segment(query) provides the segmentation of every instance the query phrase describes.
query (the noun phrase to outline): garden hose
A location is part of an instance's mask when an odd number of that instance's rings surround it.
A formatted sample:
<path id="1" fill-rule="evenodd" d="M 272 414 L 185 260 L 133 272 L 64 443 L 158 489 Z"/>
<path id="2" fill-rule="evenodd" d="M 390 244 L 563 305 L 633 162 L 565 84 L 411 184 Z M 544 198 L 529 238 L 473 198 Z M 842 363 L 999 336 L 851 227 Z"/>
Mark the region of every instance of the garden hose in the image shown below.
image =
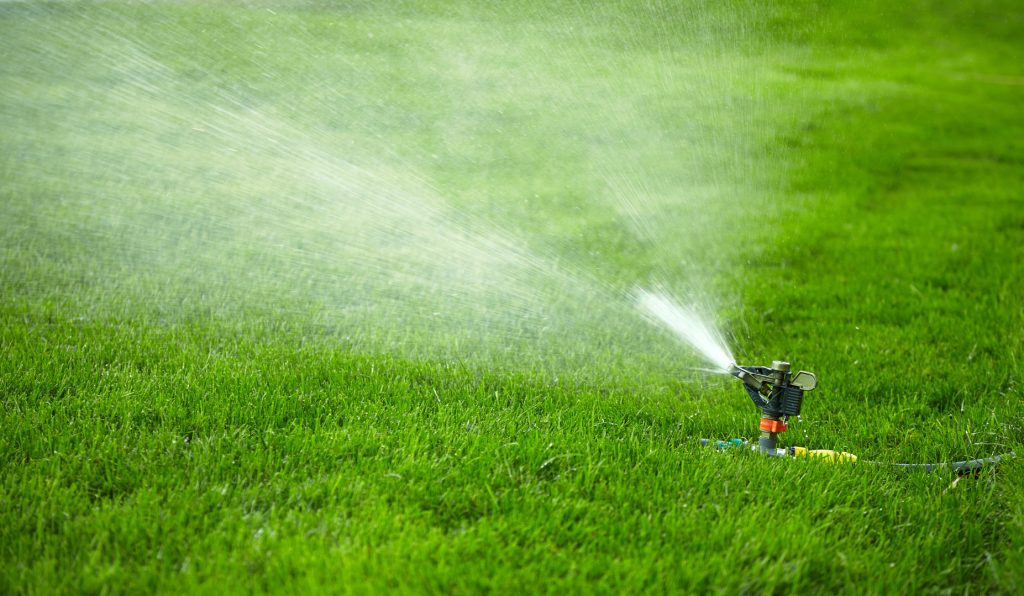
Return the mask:
<path id="1" fill-rule="evenodd" d="M 701 445 L 713 447 L 721 451 L 744 447 L 750 445 L 750 450 L 774 457 L 813 458 L 837 463 L 848 462 L 859 462 L 879 466 L 889 466 L 912 471 L 931 472 L 943 469 L 951 469 L 960 475 L 978 474 L 987 468 L 993 468 L 1002 461 L 1015 458 L 1015 452 L 1008 452 L 1003 454 L 982 458 L 950 462 L 926 463 L 898 463 L 862 460 L 852 453 L 832 450 L 811 450 L 804 447 L 793 447 L 766 452 L 757 445 L 752 445 L 745 439 L 735 438 L 727 441 L 712 441 L 708 439 L 700 439 Z"/>
<path id="2" fill-rule="evenodd" d="M 993 468 L 1000 462 L 1007 459 L 1013 459 L 1016 455 L 1013 451 L 1007 453 L 988 457 L 952 462 L 930 463 L 890 463 L 865 460 L 865 463 L 882 466 L 891 466 L 914 471 L 932 472 L 941 469 L 952 469 L 959 475 L 977 474 L 988 468 Z"/>

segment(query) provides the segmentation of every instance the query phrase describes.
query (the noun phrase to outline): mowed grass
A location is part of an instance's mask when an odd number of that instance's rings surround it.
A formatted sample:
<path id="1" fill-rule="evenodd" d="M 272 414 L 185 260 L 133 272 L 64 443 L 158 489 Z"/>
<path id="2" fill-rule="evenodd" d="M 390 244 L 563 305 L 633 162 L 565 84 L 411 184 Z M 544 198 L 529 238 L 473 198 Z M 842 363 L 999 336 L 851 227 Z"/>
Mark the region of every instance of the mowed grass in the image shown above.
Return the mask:
<path id="1" fill-rule="evenodd" d="M 852 451 L 867 460 L 931 462 L 1024 451 L 1020 363 L 1024 341 L 1024 81 L 1023 12 L 1014 2 L 984 2 L 956 9 L 938 3 L 838 3 L 824 10 L 789 2 L 731 6 L 541 3 L 487 9 L 467 5 L 173 4 L 0 4 L 0 289 L 0 589 L 6 592 L 423 591 L 1020 592 L 1024 583 L 1024 467 L 1015 459 L 978 478 L 707 451 L 697 439 L 752 435 L 758 416 L 738 385 L 693 377 L 686 347 L 652 340 L 648 325 L 600 296 L 543 310 L 557 295 L 587 296 L 538 269 L 536 283 L 489 269 L 474 247 L 442 237 L 456 271 L 429 268 L 437 247 L 407 219 L 508 236 L 573 276 L 616 291 L 656 278 L 682 293 L 695 284 L 719 302 L 718 316 L 742 364 L 787 358 L 821 379 L 783 443 Z M 477 275 L 526 297 L 554 332 L 501 313 L 504 296 L 474 284 Z M 440 271 L 462 293 L 439 324 L 429 276 Z M 402 192 L 395 210 L 358 213 Z M 451 214 L 420 220 L 419 206 Z M 508 359 L 493 357 L 507 339 Z"/>

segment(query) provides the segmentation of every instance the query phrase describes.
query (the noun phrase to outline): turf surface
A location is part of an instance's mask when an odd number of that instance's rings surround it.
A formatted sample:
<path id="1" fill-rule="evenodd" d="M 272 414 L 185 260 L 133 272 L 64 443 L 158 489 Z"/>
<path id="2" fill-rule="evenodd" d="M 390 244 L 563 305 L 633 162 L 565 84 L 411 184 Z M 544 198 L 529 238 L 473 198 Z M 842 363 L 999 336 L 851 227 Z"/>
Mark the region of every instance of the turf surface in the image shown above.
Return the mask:
<path id="1" fill-rule="evenodd" d="M 798 3 L 608 3 L 596 8 L 555 2 L 484 8 L 473 3 L 56 3 L 0 2 L 0 470 L 0 589 L 5 592 L 294 591 L 425 591 L 1020 592 L 1024 585 L 1024 469 L 1017 459 L 977 478 L 706 451 L 696 439 L 750 435 L 758 416 L 738 385 L 690 372 L 700 361 L 635 314 L 623 294 L 654 279 L 676 293 L 699 295 L 744 364 L 786 357 L 821 380 L 783 442 L 850 451 L 878 461 L 944 461 L 1024 450 L 1019 364 L 1024 344 L 1024 44 L 1018 3 L 836 3 L 817 9 Z"/>

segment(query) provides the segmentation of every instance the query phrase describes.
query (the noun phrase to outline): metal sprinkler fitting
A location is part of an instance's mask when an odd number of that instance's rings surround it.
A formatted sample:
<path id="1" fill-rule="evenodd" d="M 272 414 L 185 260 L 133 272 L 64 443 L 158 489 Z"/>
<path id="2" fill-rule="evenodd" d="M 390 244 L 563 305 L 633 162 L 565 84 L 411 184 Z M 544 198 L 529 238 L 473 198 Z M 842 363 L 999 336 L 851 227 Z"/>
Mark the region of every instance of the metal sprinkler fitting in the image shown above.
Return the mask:
<path id="1" fill-rule="evenodd" d="M 757 450 L 769 455 L 786 455 L 786 450 L 776 448 L 777 436 L 787 430 L 788 417 L 799 415 L 805 391 L 812 391 L 816 386 L 817 379 L 813 373 L 804 370 L 793 375 L 789 362 L 777 360 L 773 362 L 771 367 L 731 365 L 729 373 L 744 382 L 744 387 L 754 403 L 762 412 L 759 428 L 760 432 Z"/>

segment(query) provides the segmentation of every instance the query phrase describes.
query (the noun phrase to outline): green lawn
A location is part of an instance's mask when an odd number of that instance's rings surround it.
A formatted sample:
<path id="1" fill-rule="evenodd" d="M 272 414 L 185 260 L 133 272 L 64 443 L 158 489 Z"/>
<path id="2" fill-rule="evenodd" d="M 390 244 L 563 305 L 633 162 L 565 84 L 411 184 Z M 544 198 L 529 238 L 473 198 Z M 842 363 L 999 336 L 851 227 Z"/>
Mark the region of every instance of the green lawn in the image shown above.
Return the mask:
<path id="1" fill-rule="evenodd" d="M 781 444 L 845 450 L 881 462 L 934 462 L 1024 451 L 1021 369 L 1024 341 L 1024 10 L 1018 2 L 757 2 L 394 2 L 0 2 L 0 593 L 240 591 L 627 592 L 1004 592 L 1024 591 L 1024 464 L 1017 458 L 978 478 L 909 473 L 892 467 L 773 459 L 702 449 L 698 439 L 753 436 L 759 415 L 737 382 L 694 370 L 705 365 L 689 348 L 645 320 L 630 301 L 631 289 L 659 284 L 717 324 L 743 365 L 786 359 L 820 378 Z"/>

